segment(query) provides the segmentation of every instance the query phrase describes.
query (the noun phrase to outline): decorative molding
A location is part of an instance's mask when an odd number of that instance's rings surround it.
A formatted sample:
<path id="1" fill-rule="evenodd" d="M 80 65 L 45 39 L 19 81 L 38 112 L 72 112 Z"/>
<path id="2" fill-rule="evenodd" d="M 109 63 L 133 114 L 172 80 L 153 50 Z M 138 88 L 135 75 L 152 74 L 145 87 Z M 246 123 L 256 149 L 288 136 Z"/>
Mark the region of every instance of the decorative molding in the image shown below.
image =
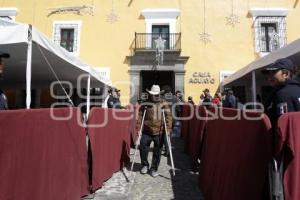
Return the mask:
<path id="1" fill-rule="evenodd" d="M 63 7 L 65 6 L 55 8 L 51 8 L 48 10 L 50 10 L 47 16 L 50 17 L 51 15 L 58 14 L 63 14 L 70 13 L 79 15 L 88 14 L 93 16 L 94 14 L 94 6 L 87 5 L 83 5 L 81 6 L 77 6 Z"/>
<path id="2" fill-rule="evenodd" d="M 15 18 L 18 13 L 18 9 L 15 7 L 2 7 L 4 8 L 0 8 L 0 17 L 8 17 L 12 19 L 13 20 L 15 20 Z"/>
<path id="3" fill-rule="evenodd" d="M 249 12 L 253 17 L 254 18 L 258 17 L 259 16 L 280 16 L 284 17 L 287 16 L 288 13 L 288 9 L 286 8 L 253 8 L 249 10 Z"/>
<path id="4" fill-rule="evenodd" d="M 145 18 L 146 19 L 157 19 L 162 18 L 167 19 L 165 18 L 176 19 L 180 14 L 180 10 L 176 9 L 144 9 L 143 11 L 142 9 L 142 14 Z"/>

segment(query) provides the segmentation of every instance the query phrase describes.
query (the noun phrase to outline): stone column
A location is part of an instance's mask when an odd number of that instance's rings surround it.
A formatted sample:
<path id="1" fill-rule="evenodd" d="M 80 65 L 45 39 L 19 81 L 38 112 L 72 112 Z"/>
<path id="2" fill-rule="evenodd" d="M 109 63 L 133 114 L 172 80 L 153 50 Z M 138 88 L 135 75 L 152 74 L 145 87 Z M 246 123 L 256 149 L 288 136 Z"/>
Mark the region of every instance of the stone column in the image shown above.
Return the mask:
<path id="1" fill-rule="evenodd" d="M 140 71 L 138 70 L 129 70 L 131 86 L 130 89 L 130 103 L 135 104 L 137 101 L 139 97 L 140 83 Z"/>
<path id="2" fill-rule="evenodd" d="M 184 94 L 184 79 L 185 71 L 175 71 L 175 91 L 179 90 L 180 91 Z"/>

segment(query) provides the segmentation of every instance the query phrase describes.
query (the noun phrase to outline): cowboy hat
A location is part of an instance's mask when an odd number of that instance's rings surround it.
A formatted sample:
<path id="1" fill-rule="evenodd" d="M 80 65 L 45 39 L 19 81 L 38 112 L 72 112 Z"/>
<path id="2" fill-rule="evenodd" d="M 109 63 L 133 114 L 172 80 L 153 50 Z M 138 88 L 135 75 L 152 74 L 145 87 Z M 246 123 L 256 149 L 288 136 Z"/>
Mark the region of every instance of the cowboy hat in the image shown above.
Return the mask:
<path id="1" fill-rule="evenodd" d="M 146 89 L 148 93 L 149 92 L 151 95 L 158 95 L 162 93 L 163 91 L 160 90 L 160 86 L 158 85 L 152 85 L 151 90 Z"/>

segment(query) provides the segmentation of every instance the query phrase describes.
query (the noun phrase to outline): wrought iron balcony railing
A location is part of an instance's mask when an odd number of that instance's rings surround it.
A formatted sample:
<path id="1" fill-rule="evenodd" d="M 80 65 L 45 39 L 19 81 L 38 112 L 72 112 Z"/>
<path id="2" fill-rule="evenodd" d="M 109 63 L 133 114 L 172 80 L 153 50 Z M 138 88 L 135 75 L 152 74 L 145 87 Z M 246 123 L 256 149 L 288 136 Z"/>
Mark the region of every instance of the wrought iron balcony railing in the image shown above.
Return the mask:
<path id="1" fill-rule="evenodd" d="M 156 46 L 157 42 L 155 41 L 161 37 L 161 39 L 165 40 L 164 45 L 164 50 L 167 51 L 180 51 L 181 49 L 181 33 L 135 33 L 135 39 L 134 50 L 156 50 L 157 47 Z"/>

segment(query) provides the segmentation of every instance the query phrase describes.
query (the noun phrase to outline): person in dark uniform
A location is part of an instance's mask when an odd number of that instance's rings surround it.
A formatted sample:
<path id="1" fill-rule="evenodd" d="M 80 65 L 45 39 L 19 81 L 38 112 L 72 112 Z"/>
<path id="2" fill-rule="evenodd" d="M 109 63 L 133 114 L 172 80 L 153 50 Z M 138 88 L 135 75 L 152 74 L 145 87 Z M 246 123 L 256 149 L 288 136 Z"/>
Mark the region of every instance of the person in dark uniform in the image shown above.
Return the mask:
<path id="1" fill-rule="evenodd" d="M 283 114 L 289 112 L 293 112 L 300 111 L 300 83 L 296 80 L 292 79 L 293 75 L 294 65 L 291 59 L 283 58 L 278 60 L 274 63 L 262 71 L 267 76 L 270 83 L 274 88 L 266 103 L 265 108 L 266 113 L 269 117 L 271 121 L 273 128 L 275 128 L 277 123 L 278 118 Z"/>
<path id="2" fill-rule="evenodd" d="M 3 91 L 0 88 L 0 110 L 7 110 L 8 108 L 7 99 Z M 0 51 L 0 79 L 3 79 L 4 63 L 2 60 L 2 58 L 9 58 L 10 56 L 9 54 L 5 53 L 4 53 Z"/>
<path id="3" fill-rule="evenodd" d="M 117 88 L 113 88 L 108 91 L 109 95 L 109 97 L 107 101 L 107 107 L 110 108 L 122 109 L 121 103 L 119 97 L 120 99 L 120 90 L 116 89 Z"/>

